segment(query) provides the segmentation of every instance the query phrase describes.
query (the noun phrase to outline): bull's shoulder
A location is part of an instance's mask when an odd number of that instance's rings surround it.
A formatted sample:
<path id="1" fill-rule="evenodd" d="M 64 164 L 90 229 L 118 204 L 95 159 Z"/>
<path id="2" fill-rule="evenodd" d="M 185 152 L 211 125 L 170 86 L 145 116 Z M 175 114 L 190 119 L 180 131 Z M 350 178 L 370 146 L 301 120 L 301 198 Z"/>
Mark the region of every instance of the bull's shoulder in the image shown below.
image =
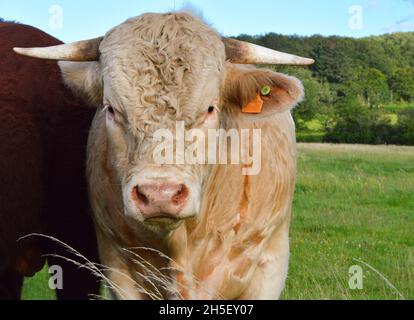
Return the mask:
<path id="1" fill-rule="evenodd" d="M 4 50 L 6 48 L 11 45 L 18 46 L 47 46 L 61 44 L 61 41 L 46 33 L 32 26 L 11 22 L 2 22 L 0 25 L 0 50 Z"/>
<path id="2" fill-rule="evenodd" d="M 4 105 L 7 100 L 20 105 L 50 104 L 57 101 L 63 95 L 67 95 L 61 78 L 60 71 L 55 61 L 44 61 L 17 55 L 13 50 L 14 47 L 19 47 L 46 46 L 59 44 L 62 42 L 57 39 L 34 27 L 22 24 L 14 23 L 0 23 L 0 105 Z"/>
<path id="3" fill-rule="evenodd" d="M 18 79 L 21 81 L 25 80 L 34 83 L 32 77 L 36 75 L 38 82 L 42 75 L 49 76 L 52 73 L 58 74 L 56 62 L 46 61 L 42 61 L 17 55 L 13 50 L 14 47 L 40 47 L 60 44 L 61 41 L 34 27 L 22 24 L 5 22 L 0 24 L 0 71 L 0 82 L 2 79 L 2 84 L 7 83 L 12 83 Z"/>
<path id="4" fill-rule="evenodd" d="M 76 98 L 63 82 L 60 70 L 56 61 L 47 61 L 18 55 L 13 51 L 13 47 L 40 47 L 61 44 L 61 41 L 34 27 L 16 23 L 1 23 L 0 32 L 0 111 L 13 108 L 14 113 L 18 112 L 32 115 L 45 123 L 54 123 L 56 128 L 58 122 L 60 127 L 71 119 L 75 124 L 79 121 L 84 122 L 83 117 L 90 121 L 92 111 L 88 111 L 80 99 Z"/>

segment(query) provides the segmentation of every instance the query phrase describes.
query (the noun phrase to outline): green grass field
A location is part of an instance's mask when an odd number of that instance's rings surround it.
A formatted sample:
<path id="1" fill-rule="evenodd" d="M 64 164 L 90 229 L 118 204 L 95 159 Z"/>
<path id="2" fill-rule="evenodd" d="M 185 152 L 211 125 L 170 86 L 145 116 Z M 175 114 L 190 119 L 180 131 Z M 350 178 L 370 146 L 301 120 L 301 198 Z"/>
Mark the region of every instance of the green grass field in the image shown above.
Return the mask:
<path id="1" fill-rule="evenodd" d="M 414 148 L 398 147 L 299 145 L 298 178 L 292 225 L 291 240 L 292 251 L 290 273 L 283 299 L 395 299 L 404 297 L 414 299 Z M 350 290 L 348 283 L 349 279 L 348 271 L 352 265 L 360 265 L 364 271 L 364 290 Z M 355 259 L 367 263 L 381 273 L 390 283 L 368 267 Z"/>
<path id="2" fill-rule="evenodd" d="M 289 276 L 283 299 L 414 299 L 414 148 L 401 147 L 337 145 L 299 144 L 297 193 L 295 198 L 291 234 L 291 260 Z M 45 270 L 36 277 L 27 281 L 24 290 L 24 299 L 53 299 L 55 294 L 47 288 L 47 272 Z M 364 274 L 362 290 L 351 290 L 349 286 L 349 268 L 354 265 L 361 266 Z"/>

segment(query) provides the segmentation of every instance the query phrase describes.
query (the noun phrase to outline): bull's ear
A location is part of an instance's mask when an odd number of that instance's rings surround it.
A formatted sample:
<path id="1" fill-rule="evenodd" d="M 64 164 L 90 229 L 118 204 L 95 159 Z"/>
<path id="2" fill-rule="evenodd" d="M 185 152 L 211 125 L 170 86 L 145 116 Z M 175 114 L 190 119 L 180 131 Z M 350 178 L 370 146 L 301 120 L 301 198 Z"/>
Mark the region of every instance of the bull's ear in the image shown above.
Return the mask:
<path id="1" fill-rule="evenodd" d="M 302 83 L 296 78 L 264 69 L 258 69 L 252 66 L 237 65 L 228 63 L 226 67 L 226 76 L 224 85 L 222 98 L 225 105 L 238 108 L 242 112 L 246 114 L 259 114 L 262 116 L 268 116 L 290 110 L 303 100 L 304 96 L 304 91 Z"/>
<path id="2" fill-rule="evenodd" d="M 58 63 L 61 70 L 63 78 L 68 87 L 77 95 L 86 100 L 91 106 L 96 107 L 102 104 L 103 96 L 103 85 L 100 64 L 97 62 L 73 62 L 61 61 Z"/>

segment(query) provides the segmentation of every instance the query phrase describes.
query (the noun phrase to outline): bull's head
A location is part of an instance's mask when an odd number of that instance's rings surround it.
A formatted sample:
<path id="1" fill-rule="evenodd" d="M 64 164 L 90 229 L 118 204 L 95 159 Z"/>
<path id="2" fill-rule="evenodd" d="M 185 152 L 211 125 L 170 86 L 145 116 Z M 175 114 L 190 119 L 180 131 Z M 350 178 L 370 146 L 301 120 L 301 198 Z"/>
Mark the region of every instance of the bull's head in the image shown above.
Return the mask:
<path id="1" fill-rule="evenodd" d="M 184 122 L 186 129 L 195 128 L 203 130 L 218 128 L 232 117 L 250 117 L 255 120 L 255 116 L 242 114 L 241 109 L 265 87 L 273 90 L 273 94 L 265 102 L 261 117 L 288 111 L 302 99 L 303 91 L 300 82 L 293 78 L 267 70 L 261 70 L 239 64 L 274 64 L 307 65 L 312 64 L 313 60 L 279 52 L 251 44 L 222 37 L 198 19 L 187 13 L 147 14 L 129 20 L 108 32 L 104 37 L 85 41 L 45 48 L 14 48 L 17 53 L 38 58 L 60 60 L 59 64 L 66 82 L 75 92 L 86 97 L 92 104 L 100 109 L 96 117 L 94 127 L 105 136 L 104 145 L 92 144 L 92 148 L 102 148 L 91 152 L 106 152 L 105 158 L 108 168 L 101 173 L 111 175 L 115 193 L 125 214 L 151 227 L 173 228 L 181 220 L 195 215 L 199 212 L 203 189 L 209 170 L 209 166 L 192 166 L 178 160 L 173 164 L 158 164 L 153 160 L 154 151 L 160 143 L 153 136 L 158 129 L 168 129 L 175 134 L 177 121 Z"/>

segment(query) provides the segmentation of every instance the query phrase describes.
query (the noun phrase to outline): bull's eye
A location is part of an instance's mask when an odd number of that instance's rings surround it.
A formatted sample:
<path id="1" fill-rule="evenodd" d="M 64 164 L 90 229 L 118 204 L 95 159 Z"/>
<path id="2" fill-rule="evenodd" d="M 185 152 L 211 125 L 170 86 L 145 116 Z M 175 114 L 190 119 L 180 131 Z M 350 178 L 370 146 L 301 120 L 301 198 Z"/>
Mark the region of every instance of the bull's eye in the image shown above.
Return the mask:
<path id="1" fill-rule="evenodd" d="M 114 108 L 110 105 L 105 105 L 103 109 L 104 112 L 107 112 L 108 115 L 112 117 L 115 116 L 115 112 Z"/>
<path id="2" fill-rule="evenodd" d="M 206 113 L 205 112 L 202 119 L 203 123 L 201 126 L 204 128 L 212 129 L 216 128 L 216 127 L 218 123 L 218 115 L 219 111 L 217 106 L 215 104 L 211 104 L 208 108 L 208 109 Z"/>
<path id="3" fill-rule="evenodd" d="M 112 108 L 114 107 L 108 106 L 107 111 L 112 115 L 116 114 L 115 113 L 114 109 Z"/>

